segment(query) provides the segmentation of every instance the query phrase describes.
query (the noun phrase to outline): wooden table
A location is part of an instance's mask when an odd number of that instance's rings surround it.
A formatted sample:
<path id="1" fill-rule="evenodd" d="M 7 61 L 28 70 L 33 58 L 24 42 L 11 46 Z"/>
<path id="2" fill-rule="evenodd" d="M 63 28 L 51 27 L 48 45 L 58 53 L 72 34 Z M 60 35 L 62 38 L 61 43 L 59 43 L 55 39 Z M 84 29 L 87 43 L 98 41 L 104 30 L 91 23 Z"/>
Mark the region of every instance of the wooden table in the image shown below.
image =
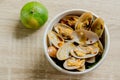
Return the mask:
<path id="1" fill-rule="evenodd" d="M 120 42 L 120 1 L 118 0 L 38 0 L 46 6 L 49 12 L 49 18 L 47 22 L 43 27 L 36 31 L 34 31 L 23 28 L 23 26 L 20 22 L 19 16 L 20 10 L 24 4 L 31 0 L 0 0 L 0 80 L 120 80 L 120 46 L 119 48 Z M 103 18 L 105 21 L 109 30 L 111 38 L 111 44 L 110 48 L 109 53 L 102 65 L 95 70 L 86 74 L 82 75 L 70 75 L 64 74 L 58 71 L 51 66 L 44 55 L 43 44 L 43 35 L 48 23 L 49 23 L 54 16 L 63 11 L 70 9 L 84 9 L 92 11 Z"/>

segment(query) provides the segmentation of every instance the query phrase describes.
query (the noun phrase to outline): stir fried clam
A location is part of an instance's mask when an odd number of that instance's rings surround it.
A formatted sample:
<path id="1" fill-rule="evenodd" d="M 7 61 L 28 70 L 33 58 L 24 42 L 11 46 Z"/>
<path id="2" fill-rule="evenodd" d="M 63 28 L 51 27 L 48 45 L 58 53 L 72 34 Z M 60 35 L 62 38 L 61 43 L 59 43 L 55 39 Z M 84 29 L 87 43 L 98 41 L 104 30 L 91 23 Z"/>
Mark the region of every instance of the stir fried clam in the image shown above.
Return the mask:
<path id="1" fill-rule="evenodd" d="M 64 68 L 70 70 L 78 69 L 79 68 L 83 66 L 84 66 L 85 62 L 85 60 L 83 59 L 79 59 L 72 57 L 68 59 L 63 63 Z"/>
<path id="2" fill-rule="evenodd" d="M 99 40 L 99 38 L 94 32 L 85 30 L 83 29 L 79 29 L 81 30 L 77 30 L 72 33 L 73 38 L 74 37 L 73 41 L 80 43 L 83 42 L 81 43 L 88 44 L 92 44 Z"/>
<path id="3" fill-rule="evenodd" d="M 48 37 L 49 43 L 52 45 L 48 45 L 48 51 L 49 55 L 53 58 L 56 58 L 63 63 L 63 67 L 68 70 L 71 70 L 84 71 L 86 68 L 87 70 L 86 63 L 92 64 L 96 63 L 96 56 L 101 55 L 104 51 L 103 43 L 101 43 L 100 38 L 102 38 L 103 33 L 104 29 L 104 21 L 100 18 L 93 19 L 93 15 L 89 12 L 85 12 L 87 13 L 83 13 L 80 17 L 78 16 L 70 15 L 66 16 L 59 21 L 59 23 L 55 24 L 53 27 L 52 31 L 48 32 Z"/>
<path id="4" fill-rule="evenodd" d="M 99 18 L 97 18 L 93 23 L 91 27 L 91 30 L 94 32 L 100 37 L 102 36 L 104 29 L 104 23 L 103 19 Z"/>
<path id="5" fill-rule="evenodd" d="M 56 47 L 59 48 L 64 44 L 64 39 L 58 34 L 53 31 L 50 31 L 48 34 L 49 41 Z"/>
<path id="6" fill-rule="evenodd" d="M 78 16 L 71 15 L 67 15 L 69 16 L 66 16 L 60 20 L 60 23 L 66 24 L 74 29 L 74 27 L 79 18 Z"/>
<path id="7" fill-rule="evenodd" d="M 92 45 L 90 46 L 84 47 L 84 50 L 81 50 L 83 49 L 79 47 L 75 49 L 71 50 L 71 55 L 77 58 L 80 58 L 81 59 L 93 57 L 97 55 L 99 51 L 99 48 Z M 85 51 L 85 49 L 86 49 L 86 50 Z"/>
<path id="8" fill-rule="evenodd" d="M 75 27 L 76 30 L 83 29 L 88 29 L 92 26 L 90 26 L 92 22 L 93 18 L 93 15 L 89 12 L 85 12 L 87 13 L 83 13 L 76 24 Z"/>
<path id="9" fill-rule="evenodd" d="M 54 30 L 59 34 L 66 40 L 67 39 L 72 39 L 72 36 L 71 35 L 73 31 L 73 29 L 67 25 L 65 24 L 59 23 L 54 26 Z"/>
<path id="10" fill-rule="evenodd" d="M 65 43 L 58 51 L 56 55 L 57 55 L 58 60 L 65 60 L 69 58 L 70 56 L 70 50 L 71 50 L 75 48 L 75 45 L 72 43 Z"/>

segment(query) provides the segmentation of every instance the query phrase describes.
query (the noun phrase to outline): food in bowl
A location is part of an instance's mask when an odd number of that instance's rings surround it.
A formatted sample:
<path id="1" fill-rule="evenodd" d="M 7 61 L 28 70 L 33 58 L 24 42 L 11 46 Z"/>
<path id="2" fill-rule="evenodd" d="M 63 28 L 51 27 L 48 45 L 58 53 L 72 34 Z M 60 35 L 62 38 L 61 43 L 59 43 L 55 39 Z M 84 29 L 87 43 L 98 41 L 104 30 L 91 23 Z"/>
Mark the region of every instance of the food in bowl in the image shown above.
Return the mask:
<path id="1" fill-rule="evenodd" d="M 100 61 L 100 60 L 102 57 L 104 50 L 105 39 L 104 32 L 104 22 L 102 18 L 95 18 L 92 13 L 88 12 L 85 12 L 85 13 L 78 15 L 80 14 L 73 14 L 67 15 L 61 18 L 58 22 L 59 23 L 55 23 L 51 30 L 47 33 L 47 45 L 48 53 L 49 55 L 56 64 L 62 68 L 66 70 L 71 71 L 80 72 L 85 71 L 85 70 L 90 68 Z"/>

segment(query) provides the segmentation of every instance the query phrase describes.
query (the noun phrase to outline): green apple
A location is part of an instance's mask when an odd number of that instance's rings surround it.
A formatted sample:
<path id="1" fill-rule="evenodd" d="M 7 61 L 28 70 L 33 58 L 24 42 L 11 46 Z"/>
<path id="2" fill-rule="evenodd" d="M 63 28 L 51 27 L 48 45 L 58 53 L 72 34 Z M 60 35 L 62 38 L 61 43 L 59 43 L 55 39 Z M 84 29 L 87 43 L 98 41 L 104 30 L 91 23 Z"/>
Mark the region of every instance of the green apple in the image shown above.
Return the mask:
<path id="1" fill-rule="evenodd" d="M 44 5 L 39 2 L 31 1 L 33 2 L 29 2 L 23 6 L 22 10 L 21 8 L 20 17 L 21 21 L 26 28 L 34 29 L 38 29 L 39 28 L 47 21 L 48 17 L 48 11 Z"/>

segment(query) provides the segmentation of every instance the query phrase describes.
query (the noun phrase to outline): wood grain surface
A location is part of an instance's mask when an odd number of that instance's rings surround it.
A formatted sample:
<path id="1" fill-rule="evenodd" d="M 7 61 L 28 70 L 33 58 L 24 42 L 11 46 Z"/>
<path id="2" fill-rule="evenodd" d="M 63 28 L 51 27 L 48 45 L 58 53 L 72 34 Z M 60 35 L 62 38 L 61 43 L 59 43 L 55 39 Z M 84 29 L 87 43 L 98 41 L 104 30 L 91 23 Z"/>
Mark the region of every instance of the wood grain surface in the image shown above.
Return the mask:
<path id="1" fill-rule="evenodd" d="M 24 28 L 22 24 L 20 22 L 19 16 L 20 10 L 24 4 L 33 0 L 0 0 L 0 80 L 120 80 L 120 29 L 120 1 L 118 0 L 36 0 L 34 1 L 39 1 L 44 4 L 47 8 L 49 12 L 49 18 L 47 22 L 43 27 L 36 31 L 29 30 Z M 84 9 L 92 11 L 103 18 L 105 22 L 106 23 L 110 33 L 111 43 L 109 53 L 104 61 L 101 66 L 100 66 L 95 70 L 86 74 L 80 75 L 72 75 L 64 74 L 58 71 L 51 66 L 44 55 L 43 44 L 43 35 L 48 23 L 49 23 L 54 16 L 63 11 L 69 9 Z"/>

